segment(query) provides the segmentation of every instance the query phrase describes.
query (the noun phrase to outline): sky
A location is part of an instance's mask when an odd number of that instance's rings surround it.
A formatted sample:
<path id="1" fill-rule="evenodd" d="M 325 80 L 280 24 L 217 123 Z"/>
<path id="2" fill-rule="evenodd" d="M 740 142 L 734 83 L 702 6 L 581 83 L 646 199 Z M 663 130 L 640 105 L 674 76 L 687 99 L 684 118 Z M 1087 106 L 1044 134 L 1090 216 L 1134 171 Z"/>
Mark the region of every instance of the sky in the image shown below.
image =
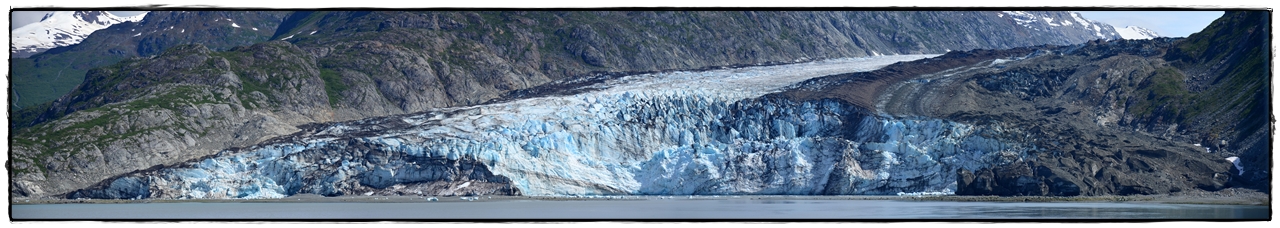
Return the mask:
<path id="1" fill-rule="evenodd" d="M 1162 36 L 1169 37 L 1185 37 L 1193 33 L 1198 32 L 1215 20 L 1223 15 L 1223 11 L 1077 11 L 1086 19 L 1103 22 L 1111 25 L 1117 28 L 1123 28 L 1127 26 L 1136 26 L 1150 29 Z"/>
<path id="2" fill-rule="evenodd" d="M 1137 26 L 1150 29 L 1163 36 L 1172 37 L 1184 37 L 1201 30 L 1214 20 L 1222 15 L 1223 11 L 1078 11 L 1087 19 L 1104 22 L 1119 28 L 1130 26 Z M 43 15 L 52 11 L 13 11 L 12 17 L 13 29 L 31 23 L 38 22 Z M 110 11 L 114 15 L 125 17 L 140 14 L 145 11 Z"/>

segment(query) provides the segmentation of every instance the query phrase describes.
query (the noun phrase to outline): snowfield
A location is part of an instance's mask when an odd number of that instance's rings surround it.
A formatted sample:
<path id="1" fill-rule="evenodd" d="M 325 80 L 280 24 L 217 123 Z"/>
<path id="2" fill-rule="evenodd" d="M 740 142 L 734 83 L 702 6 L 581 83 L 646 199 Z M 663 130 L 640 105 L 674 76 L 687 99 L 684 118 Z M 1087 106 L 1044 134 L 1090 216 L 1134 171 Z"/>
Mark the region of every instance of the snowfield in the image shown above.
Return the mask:
<path id="1" fill-rule="evenodd" d="M 94 31 L 104 29 L 112 25 L 125 22 L 139 22 L 145 17 L 146 13 L 128 17 L 118 17 L 104 11 L 92 18 L 88 18 L 87 14 L 79 11 L 59 11 L 45 15 L 40 22 L 25 25 L 11 31 L 11 50 L 31 51 L 44 50 L 76 44 L 80 42 Z"/>
<path id="2" fill-rule="evenodd" d="M 1149 29 L 1144 28 L 1135 26 L 1127 26 L 1123 28 L 1117 28 L 1116 31 L 1125 39 L 1133 40 L 1138 39 L 1151 39 L 1161 37 L 1158 33 Z"/>

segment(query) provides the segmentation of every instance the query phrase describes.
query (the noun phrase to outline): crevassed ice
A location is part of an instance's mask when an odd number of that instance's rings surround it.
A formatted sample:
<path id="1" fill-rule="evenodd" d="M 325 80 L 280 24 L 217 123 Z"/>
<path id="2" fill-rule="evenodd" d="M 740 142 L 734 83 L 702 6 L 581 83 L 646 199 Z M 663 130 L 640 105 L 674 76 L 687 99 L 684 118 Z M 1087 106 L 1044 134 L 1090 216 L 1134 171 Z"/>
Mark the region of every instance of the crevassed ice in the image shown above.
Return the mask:
<path id="1" fill-rule="evenodd" d="M 249 151 L 207 159 L 189 167 L 168 169 L 153 178 L 151 185 L 178 192 L 185 198 L 275 198 L 300 193 L 335 194 L 343 180 L 374 177 L 404 183 L 435 180 L 430 171 L 412 162 L 416 158 L 476 159 L 494 174 L 510 178 L 512 186 L 527 195 L 652 194 L 660 195 L 715 194 L 895 194 L 901 192 L 954 192 L 956 168 L 974 170 L 1023 158 L 1027 147 L 992 137 L 1009 134 L 999 127 L 981 127 L 932 119 L 868 116 L 838 101 L 826 100 L 798 103 L 785 100 L 758 98 L 764 94 L 805 79 L 832 74 L 871 70 L 898 61 L 918 59 L 927 56 L 888 56 L 868 58 L 832 60 L 800 64 L 693 72 L 678 72 L 628 76 L 599 85 L 593 92 L 567 96 L 531 98 L 503 103 L 447 109 L 402 118 L 411 128 L 378 131 L 370 136 L 348 138 L 331 136 L 355 133 L 367 128 L 338 124 L 300 141 L 261 146 Z M 375 150 L 396 154 L 402 159 L 373 161 L 356 154 L 358 150 Z M 341 148 L 357 140 L 362 148 Z"/>

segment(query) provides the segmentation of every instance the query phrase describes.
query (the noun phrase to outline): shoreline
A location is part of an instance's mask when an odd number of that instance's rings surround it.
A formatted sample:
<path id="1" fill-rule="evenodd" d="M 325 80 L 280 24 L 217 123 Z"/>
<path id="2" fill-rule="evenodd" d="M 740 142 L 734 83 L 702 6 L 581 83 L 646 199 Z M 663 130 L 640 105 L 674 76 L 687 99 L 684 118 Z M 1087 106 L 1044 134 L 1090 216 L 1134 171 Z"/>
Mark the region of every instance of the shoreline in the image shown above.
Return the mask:
<path id="1" fill-rule="evenodd" d="M 1047 202 L 1140 203 L 1171 204 L 1239 205 L 1246 206 L 1270 206 L 1270 197 L 1266 193 L 1233 191 L 1225 193 L 1211 192 L 1164 195 L 1098 196 L 966 196 L 951 195 L 933 196 L 861 195 L 837 195 L 831 196 L 815 195 L 712 195 L 678 196 L 619 195 L 611 196 L 340 196 L 328 197 L 317 195 L 305 194 L 273 199 L 150 199 L 130 200 L 108 199 L 10 199 L 10 205 L 73 204 L 137 204 L 160 203 L 344 203 L 437 203 L 460 202 L 509 201 L 615 201 L 656 200 L 760 200 L 764 201 L 779 200 L 847 200 L 851 201 L 872 200 L 882 200 L 926 202 L 1004 202 L 1008 203 L 1025 202 L 1043 203 Z"/>

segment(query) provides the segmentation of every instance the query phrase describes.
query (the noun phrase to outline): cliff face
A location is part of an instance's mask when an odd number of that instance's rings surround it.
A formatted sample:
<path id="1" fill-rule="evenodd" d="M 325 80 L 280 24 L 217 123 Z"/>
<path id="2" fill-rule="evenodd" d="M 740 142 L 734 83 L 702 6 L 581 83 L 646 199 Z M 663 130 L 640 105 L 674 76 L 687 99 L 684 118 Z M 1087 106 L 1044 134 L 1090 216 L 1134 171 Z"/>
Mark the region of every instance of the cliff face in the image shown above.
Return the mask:
<path id="1" fill-rule="evenodd" d="M 13 147 L 14 193 L 33 196 L 65 193 L 115 175 L 210 155 L 223 148 L 247 146 L 297 130 L 296 125 L 428 111 L 437 108 L 476 104 L 502 97 L 509 92 L 554 82 L 572 82 L 596 72 L 646 71 L 895 54 L 932 53 L 979 48 L 1007 48 L 1032 45 L 1078 43 L 1098 38 L 1117 38 L 1103 26 L 1047 22 L 1071 20 L 1072 15 L 1059 12 L 1029 12 L 1014 18 L 1007 12 L 555 12 L 340 12 L 196 12 L 153 12 L 140 24 L 121 24 L 90 36 L 83 44 L 34 56 L 37 68 L 43 62 L 107 52 L 121 57 L 146 55 L 87 72 L 84 82 L 59 99 L 15 114 Z M 241 34 L 232 39 L 202 41 L 215 34 Z M 105 45 L 109 39 L 127 40 L 120 45 Z M 245 47 L 229 48 L 263 40 L 274 40 Z"/>

